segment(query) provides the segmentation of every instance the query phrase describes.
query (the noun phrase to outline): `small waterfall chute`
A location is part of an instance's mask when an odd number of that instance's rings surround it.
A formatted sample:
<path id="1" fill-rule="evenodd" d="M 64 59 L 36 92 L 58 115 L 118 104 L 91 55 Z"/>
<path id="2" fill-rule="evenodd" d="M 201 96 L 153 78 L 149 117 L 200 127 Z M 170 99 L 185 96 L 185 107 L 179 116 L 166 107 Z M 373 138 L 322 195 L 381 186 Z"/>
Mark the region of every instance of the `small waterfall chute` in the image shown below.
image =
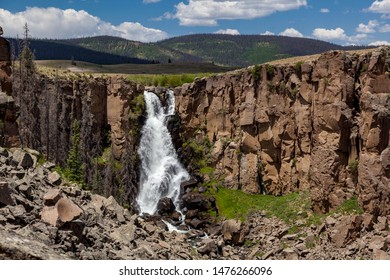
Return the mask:
<path id="1" fill-rule="evenodd" d="M 171 198 L 177 210 L 179 210 L 179 203 L 180 187 L 181 183 L 189 179 L 189 174 L 180 163 L 173 145 L 171 136 L 167 127 L 168 117 L 175 114 L 175 99 L 172 91 L 168 89 L 167 96 L 167 105 L 163 107 L 159 98 L 154 93 L 146 91 L 144 93 L 147 114 L 147 118 L 141 132 L 140 146 L 138 152 L 141 161 L 140 172 L 140 189 L 137 201 L 141 213 L 154 214 L 157 210 L 157 206 L 160 199 L 164 197 Z"/>

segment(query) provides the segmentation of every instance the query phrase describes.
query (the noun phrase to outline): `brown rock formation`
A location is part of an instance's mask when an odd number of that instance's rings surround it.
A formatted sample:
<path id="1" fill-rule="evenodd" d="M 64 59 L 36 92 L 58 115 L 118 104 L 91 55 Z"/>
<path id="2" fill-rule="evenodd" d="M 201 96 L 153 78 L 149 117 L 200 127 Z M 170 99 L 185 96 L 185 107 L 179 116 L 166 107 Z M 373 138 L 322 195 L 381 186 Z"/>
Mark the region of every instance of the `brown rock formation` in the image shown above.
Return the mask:
<path id="1" fill-rule="evenodd" d="M 211 157 L 215 168 L 214 176 L 222 179 L 224 187 L 242 190 L 249 193 L 262 193 L 281 195 L 300 190 L 310 190 L 314 211 L 324 212 L 334 209 L 344 201 L 356 195 L 365 210 L 375 215 L 385 215 L 390 213 L 390 192 L 389 105 L 390 83 L 389 48 L 382 48 L 363 55 L 350 54 L 334 51 L 323 54 L 317 59 L 291 65 L 263 65 L 198 80 L 175 90 L 178 113 L 181 119 L 183 139 L 207 139 L 213 144 Z M 83 161 L 86 167 L 85 178 L 90 182 L 96 179 L 93 159 L 101 155 L 110 141 L 112 159 L 122 163 L 122 173 L 103 177 L 110 178 L 132 174 L 121 182 L 131 182 L 125 201 L 130 202 L 135 193 L 138 180 L 136 173 L 137 165 L 135 157 L 142 117 L 142 105 L 138 98 L 144 88 L 121 78 L 91 78 L 75 79 L 39 77 L 35 94 L 24 94 L 19 84 L 14 85 L 14 99 L 20 107 L 21 116 L 19 120 L 22 144 L 43 152 L 50 160 L 64 164 L 71 146 L 70 139 L 72 124 L 76 119 L 80 122 Z M 110 179 L 104 182 L 110 188 L 118 188 Z M 113 173 L 112 168 L 105 170 L 105 174 Z M 115 195 L 110 190 L 105 195 Z"/>
<path id="2" fill-rule="evenodd" d="M 80 128 L 80 157 L 83 163 L 84 170 L 82 176 L 86 183 L 100 193 L 108 196 L 112 195 L 119 196 L 119 190 L 122 201 L 131 204 L 136 193 L 137 173 L 137 157 L 132 155 L 136 154 L 140 124 L 139 116 L 130 118 L 134 104 L 133 100 L 143 92 L 143 88 L 122 78 L 111 78 L 107 79 L 87 77 L 52 77 L 37 75 L 33 92 L 25 87 L 19 77 L 15 75 L 13 94 L 20 113 L 18 120 L 21 143 L 22 147 L 31 147 L 41 152 L 49 159 L 58 164 L 65 166 L 69 152 L 72 147 L 71 137 L 73 124 L 77 121 Z M 60 183 L 52 181 L 55 176 L 50 179 L 54 185 Z M 106 150 L 105 157 L 98 160 Z"/>
<path id="3" fill-rule="evenodd" d="M 5 39 L 1 37 L 0 38 L 0 88 L 0 92 L 5 92 L 9 95 L 11 94 L 12 86 L 10 78 L 11 72 L 11 61 L 10 46 L 9 42 Z"/>
<path id="4" fill-rule="evenodd" d="M 383 48 L 361 56 L 331 51 L 320 56 L 317 60 L 288 65 L 273 66 L 265 65 L 198 80 L 192 84 L 187 84 L 176 90 L 177 109 L 181 117 L 185 138 L 198 137 L 203 125 L 207 128 L 205 134 L 214 144 L 213 157 L 217 175 L 224 179 L 225 187 L 236 189 L 240 188 L 249 193 L 265 192 L 269 194 L 280 195 L 299 190 L 310 189 L 314 209 L 319 212 L 325 212 L 333 209 L 354 195 L 358 195 L 362 207 L 370 213 L 384 215 L 390 213 L 390 184 L 389 180 L 390 160 L 389 140 L 390 48 Z"/>
<path id="5" fill-rule="evenodd" d="M 120 78 L 104 79 L 98 78 L 73 80 L 65 79 L 58 80 L 42 76 L 38 78 L 37 100 L 26 100 L 23 104 L 20 95 L 15 89 L 14 94 L 21 111 L 35 107 L 34 111 L 28 111 L 26 115 L 36 120 L 39 130 L 31 133 L 31 128 L 25 119 L 20 121 L 25 122 L 21 132 L 24 145 L 32 147 L 44 152 L 51 159 L 61 163 L 66 159 L 70 144 L 70 134 L 73 121 L 78 120 L 83 128 L 88 128 L 88 137 L 90 141 L 90 146 L 96 145 L 100 140 L 100 146 L 107 136 L 107 131 L 112 142 L 112 148 L 115 159 L 120 159 L 123 153 L 124 148 L 126 131 L 138 124 L 129 124 L 129 117 L 132 99 L 143 92 L 143 88 L 139 87 L 132 83 Z M 86 147 L 88 151 L 92 147 Z"/>
<path id="6" fill-rule="evenodd" d="M 10 45 L 8 41 L 0 36 L 0 145 L 10 147 L 19 145 L 18 138 L 18 127 L 16 123 L 17 115 L 17 110 L 15 107 L 14 101 L 11 95 L 12 90 L 11 73 L 11 64 Z"/>

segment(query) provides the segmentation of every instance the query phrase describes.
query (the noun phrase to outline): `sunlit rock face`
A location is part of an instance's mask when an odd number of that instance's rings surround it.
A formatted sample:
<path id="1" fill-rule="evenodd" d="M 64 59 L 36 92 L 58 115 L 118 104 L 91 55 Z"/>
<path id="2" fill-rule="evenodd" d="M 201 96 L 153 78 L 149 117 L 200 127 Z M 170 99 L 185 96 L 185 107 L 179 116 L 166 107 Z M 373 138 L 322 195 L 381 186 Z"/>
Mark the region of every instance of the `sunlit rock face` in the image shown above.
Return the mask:
<path id="1" fill-rule="evenodd" d="M 324 53 L 317 59 L 299 62 L 291 65 L 265 65 L 198 80 L 192 84 L 188 84 L 175 90 L 178 112 L 181 117 L 185 138 L 198 137 L 208 138 L 213 144 L 213 157 L 217 175 L 223 178 L 225 187 L 252 193 L 260 192 L 277 195 L 281 195 L 299 190 L 310 190 L 314 210 L 324 212 L 334 209 L 344 201 L 356 195 L 361 205 L 366 211 L 376 214 L 390 214 L 389 148 L 390 58 L 390 48 L 382 48 L 363 55 L 357 55 L 334 51 Z M 200 127 L 206 127 L 203 134 L 199 136 Z"/>

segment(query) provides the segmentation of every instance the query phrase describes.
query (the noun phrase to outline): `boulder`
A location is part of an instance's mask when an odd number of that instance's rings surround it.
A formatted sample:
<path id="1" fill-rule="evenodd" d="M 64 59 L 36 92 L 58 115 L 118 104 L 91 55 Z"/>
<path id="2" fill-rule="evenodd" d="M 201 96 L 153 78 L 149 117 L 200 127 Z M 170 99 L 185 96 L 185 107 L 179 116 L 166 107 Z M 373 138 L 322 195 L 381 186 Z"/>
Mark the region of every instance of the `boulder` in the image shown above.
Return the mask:
<path id="1" fill-rule="evenodd" d="M 360 236 L 360 232 L 362 228 L 362 224 L 363 220 L 362 216 L 358 215 L 354 215 L 352 216 L 348 216 L 344 217 L 336 223 L 334 228 L 330 235 L 331 239 L 336 245 L 338 247 L 344 247 L 351 242 L 355 240 Z"/>
<path id="2" fill-rule="evenodd" d="M 53 206 L 46 206 L 42 209 L 41 214 L 41 220 L 53 226 L 60 227 L 66 223 L 74 220 L 78 218 L 84 211 L 79 207 L 71 200 L 63 197 L 57 201 L 57 203 Z"/>
<path id="3" fill-rule="evenodd" d="M 184 192 L 188 189 L 191 189 L 196 187 L 198 183 L 198 181 L 194 178 L 192 176 L 192 178 L 188 180 L 181 183 L 180 188 L 182 192 Z"/>
<path id="4" fill-rule="evenodd" d="M 292 248 L 287 248 L 285 249 L 284 249 L 282 253 L 283 253 L 285 259 L 290 260 L 296 260 L 300 259 L 298 257 L 298 251 L 297 253 L 296 249 Z"/>
<path id="5" fill-rule="evenodd" d="M 193 228 L 197 229 L 201 229 L 204 226 L 205 222 L 206 221 L 196 218 L 192 219 L 189 223 L 189 225 Z"/>
<path id="6" fill-rule="evenodd" d="M 373 260 L 390 260 L 390 254 L 382 250 L 375 250 L 373 253 Z"/>
<path id="7" fill-rule="evenodd" d="M 26 183 L 22 184 L 20 184 L 17 188 L 19 192 L 23 193 L 26 197 L 30 198 L 32 194 L 32 189 L 31 185 L 30 185 Z"/>
<path id="8" fill-rule="evenodd" d="M 83 212 L 81 208 L 77 206 L 74 202 L 67 198 L 61 198 L 56 204 L 56 206 L 58 213 L 59 220 L 64 223 L 69 222 L 73 220 L 78 218 Z"/>
<path id="9" fill-rule="evenodd" d="M 62 253 L 56 251 L 52 248 L 43 242 L 40 242 L 31 237 L 23 236 L 13 231 L 0 230 L 0 254 L 2 259 L 21 260 L 61 260 L 70 259 L 70 257 Z"/>
<path id="10" fill-rule="evenodd" d="M 116 218 L 120 223 L 125 223 L 124 210 L 117 202 L 113 196 L 110 196 L 108 199 L 104 200 L 104 205 L 112 218 Z"/>
<path id="11" fill-rule="evenodd" d="M 53 206 L 61 199 L 62 195 L 60 190 L 58 189 L 51 189 L 44 195 L 43 200 L 45 205 L 48 206 Z"/>
<path id="12" fill-rule="evenodd" d="M 44 162 L 43 166 L 45 169 L 52 170 L 56 165 L 54 163 L 50 162 Z"/>
<path id="13" fill-rule="evenodd" d="M 20 220 L 24 219 L 26 214 L 26 209 L 22 206 L 24 205 L 16 205 L 14 206 L 10 206 L 9 208 L 14 218 L 20 219 Z"/>
<path id="14" fill-rule="evenodd" d="M 25 169 L 28 169 L 36 166 L 37 158 L 33 155 L 26 152 L 20 149 L 17 149 L 14 151 L 12 156 L 14 161 L 18 163 L 19 166 Z"/>
<path id="15" fill-rule="evenodd" d="M 244 243 L 248 230 L 247 228 L 243 228 L 242 223 L 241 221 L 237 220 L 228 220 L 223 222 L 222 227 L 222 234 L 225 241 L 236 245 L 240 245 Z"/>
<path id="16" fill-rule="evenodd" d="M 188 209 L 197 209 L 202 211 L 206 211 L 211 208 L 210 207 L 209 200 L 205 195 L 193 192 L 189 192 L 191 193 L 187 193 L 182 196 L 182 200 L 183 206 L 187 208 Z"/>
<path id="17" fill-rule="evenodd" d="M 41 211 L 41 213 L 40 213 L 42 221 L 53 226 L 57 226 L 58 216 L 58 212 L 55 206 L 45 206 Z"/>
<path id="18" fill-rule="evenodd" d="M 113 232 L 110 233 L 110 237 L 115 241 L 119 242 L 124 245 L 128 245 L 134 240 L 135 236 L 135 230 L 136 228 L 134 224 L 129 224 L 131 223 L 120 226 L 121 227 L 117 228 L 113 229 Z"/>
<path id="19" fill-rule="evenodd" d="M 202 240 L 200 247 L 196 250 L 201 254 L 203 255 L 207 254 L 207 255 L 213 252 L 216 252 L 217 248 L 217 244 L 216 244 L 215 240 L 211 239 L 204 239 L 206 240 Z"/>
<path id="20" fill-rule="evenodd" d="M 199 213 L 199 210 L 197 209 L 190 209 L 192 210 L 187 210 L 189 211 L 185 213 L 186 217 L 186 218 L 191 219 L 198 217 Z"/>
<path id="21" fill-rule="evenodd" d="M 22 179 L 24 178 L 26 174 L 24 170 L 12 170 L 10 173 L 11 176 L 16 179 Z"/>
<path id="22" fill-rule="evenodd" d="M 389 244 L 388 244 L 386 239 L 382 236 L 374 236 L 368 245 L 368 248 L 374 251 L 378 250 L 382 250 L 386 251 Z"/>
<path id="23" fill-rule="evenodd" d="M 12 191 L 12 190 L 9 186 L 8 182 L 0 182 L 0 208 L 2 204 L 3 205 L 14 205 L 15 203 L 15 202 L 12 196 L 11 197 Z"/>
<path id="24" fill-rule="evenodd" d="M 158 212 L 161 214 L 166 213 L 170 213 L 174 211 L 175 210 L 175 206 L 171 198 L 167 197 L 164 197 L 159 200 L 157 207 Z"/>
<path id="25" fill-rule="evenodd" d="M 49 173 L 47 177 L 48 182 L 51 184 L 56 185 L 54 186 L 59 186 L 61 183 L 62 182 L 61 177 L 58 173 L 59 172 L 54 171 L 50 173 Z"/>
<path id="26" fill-rule="evenodd" d="M 388 221 L 387 217 L 378 217 L 377 219 L 377 223 L 373 226 L 376 231 L 384 231 L 388 230 L 389 226 L 388 225 Z"/>
<path id="27" fill-rule="evenodd" d="M 2 147 L 0 147 L 0 155 L 4 157 L 8 157 L 9 155 L 9 154 L 8 150 Z"/>

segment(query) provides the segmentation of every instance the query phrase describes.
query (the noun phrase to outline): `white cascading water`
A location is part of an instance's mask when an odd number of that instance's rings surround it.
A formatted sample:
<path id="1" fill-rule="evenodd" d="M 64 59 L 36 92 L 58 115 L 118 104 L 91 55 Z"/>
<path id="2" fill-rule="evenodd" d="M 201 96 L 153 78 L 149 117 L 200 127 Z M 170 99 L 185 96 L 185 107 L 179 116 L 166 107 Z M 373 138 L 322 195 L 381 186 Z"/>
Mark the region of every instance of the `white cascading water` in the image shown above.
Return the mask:
<path id="1" fill-rule="evenodd" d="M 173 93 L 170 89 L 167 93 L 167 105 L 164 109 L 159 99 L 154 93 L 146 91 L 144 93 L 147 115 L 147 119 L 142 129 L 141 134 L 140 146 L 138 152 L 141 161 L 140 176 L 140 191 L 137 198 L 137 202 L 140 208 L 140 213 L 154 214 L 156 212 L 158 203 L 161 198 L 167 197 L 171 198 L 178 211 L 179 209 L 179 203 L 180 187 L 181 183 L 189 179 L 189 175 L 178 160 L 177 155 L 172 142 L 171 136 L 166 126 L 169 117 L 175 114 L 175 98 Z"/>

